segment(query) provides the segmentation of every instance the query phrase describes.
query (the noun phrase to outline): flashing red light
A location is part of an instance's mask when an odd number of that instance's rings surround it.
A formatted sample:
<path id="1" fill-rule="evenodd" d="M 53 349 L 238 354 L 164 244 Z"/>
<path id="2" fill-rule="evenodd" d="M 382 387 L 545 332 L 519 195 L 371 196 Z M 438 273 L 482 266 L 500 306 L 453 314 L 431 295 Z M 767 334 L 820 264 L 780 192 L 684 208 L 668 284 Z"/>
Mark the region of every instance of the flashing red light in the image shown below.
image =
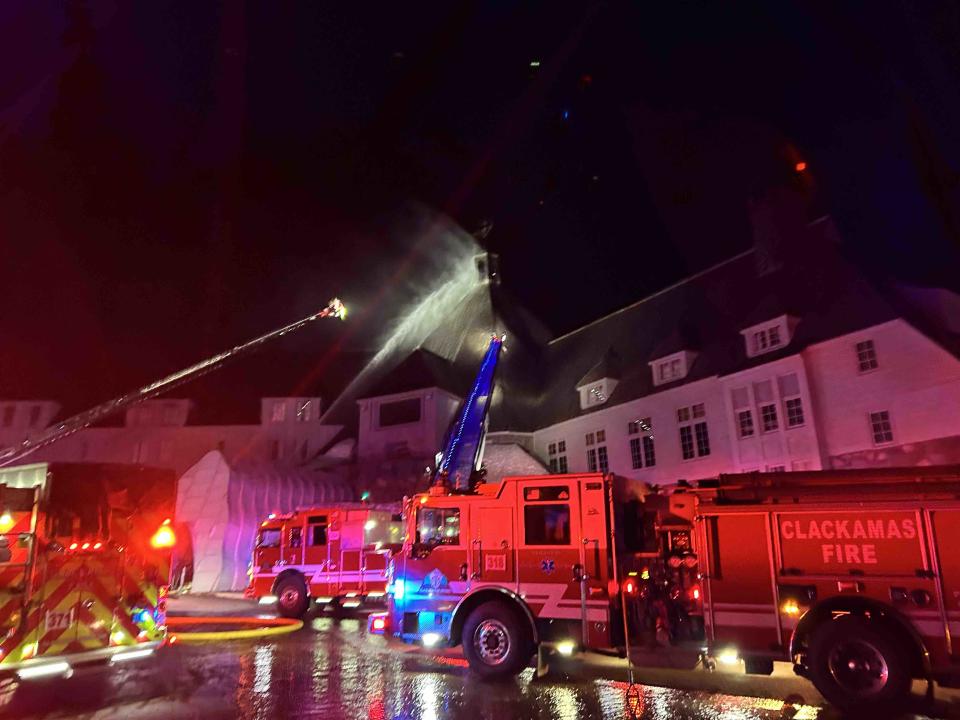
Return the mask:
<path id="1" fill-rule="evenodd" d="M 696 586 L 694 586 L 691 590 L 691 596 L 693 600 L 699 600 L 700 598 L 700 588 Z"/>
<path id="2" fill-rule="evenodd" d="M 635 581 L 631 579 L 627 579 L 623 584 L 623 589 L 624 593 L 628 595 L 632 595 L 636 594 L 638 587 Z"/>
<path id="3" fill-rule="evenodd" d="M 103 546 L 101 542 L 98 542 L 94 544 L 93 547 L 94 550 L 98 550 L 102 548 L 102 546 Z"/>
<path id="4" fill-rule="evenodd" d="M 87 550 L 89 549 L 91 545 L 89 542 L 86 542 L 81 545 L 81 549 L 83 550 Z"/>
<path id="5" fill-rule="evenodd" d="M 795 171 L 799 173 L 804 172 L 807 168 L 807 163 L 803 161 L 800 161 L 795 164 Z"/>
<path id="6" fill-rule="evenodd" d="M 76 550 L 79 546 L 77 542 L 70 543 L 69 550 L 72 550 L 70 551 Z"/>
<path id="7" fill-rule="evenodd" d="M 372 628 L 374 631 L 381 632 L 385 631 L 386 627 L 386 617 L 378 616 L 373 618 L 372 623 Z"/>
<path id="8" fill-rule="evenodd" d="M 156 532 L 153 536 L 150 541 L 151 546 L 156 549 L 163 549 L 172 548 L 176 542 L 176 537 L 174 532 L 171 527 L 167 524 L 170 521 L 166 521 Z"/>

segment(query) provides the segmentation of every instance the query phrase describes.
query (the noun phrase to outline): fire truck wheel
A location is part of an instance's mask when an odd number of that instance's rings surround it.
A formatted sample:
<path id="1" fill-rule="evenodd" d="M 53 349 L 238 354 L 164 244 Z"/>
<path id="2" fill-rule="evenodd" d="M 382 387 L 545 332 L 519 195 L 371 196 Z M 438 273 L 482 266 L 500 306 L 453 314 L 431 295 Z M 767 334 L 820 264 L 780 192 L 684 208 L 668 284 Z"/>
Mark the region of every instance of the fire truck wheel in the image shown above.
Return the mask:
<path id="1" fill-rule="evenodd" d="M 810 677 L 816 687 L 829 702 L 842 711 L 865 717 L 871 717 L 896 711 L 908 700 L 912 682 L 908 650 L 898 642 L 898 634 L 886 625 L 856 617 L 848 617 L 838 620 L 826 622 L 816 629 L 810 641 Z"/>
<path id="2" fill-rule="evenodd" d="M 277 599 L 277 606 L 278 612 L 281 616 L 291 618 L 302 618 L 308 609 L 310 601 L 304 580 L 298 576 L 292 575 L 280 580 L 277 584 L 275 592 Z"/>
<path id="3" fill-rule="evenodd" d="M 462 634 L 464 653 L 473 671 L 482 676 L 490 678 L 516 675 L 527 666 L 533 651 L 529 632 L 515 611 L 501 602 L 485 602 L 473 610 L 465 621 Z"/>

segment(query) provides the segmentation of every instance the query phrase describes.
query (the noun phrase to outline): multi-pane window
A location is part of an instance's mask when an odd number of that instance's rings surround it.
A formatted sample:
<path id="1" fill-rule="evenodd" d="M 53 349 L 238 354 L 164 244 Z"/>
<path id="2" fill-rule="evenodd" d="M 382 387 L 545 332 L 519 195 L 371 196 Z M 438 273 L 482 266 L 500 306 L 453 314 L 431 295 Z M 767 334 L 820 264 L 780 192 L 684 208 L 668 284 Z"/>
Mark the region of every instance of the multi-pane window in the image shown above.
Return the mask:
<path id="1" fill-rule="evenodd" d="M 780 473 L 785 472 L 785 465 L 772 465 L 768 467 L 768 472 L 775 473 Z"/>
<path id="2" fill-rule="evenodd" d="M 662 362 L 657 365 L 658 383 L 665 383 L 682 377 L 682 360 L 677 358 L 666 361 Z"/>
<path id="3" fill-rule="evenodd" d="M 599 471 L 604 473 L 608 472 L 608 460 L 607 449 L 605 445 L 605 429 L 585 434 L 585 443 L 587 447 L 587 464 L 589 472 L 595 472 Z"/>
<path id="4" fill-rule="evenodd" d="M 869 417 L 874 444 L 885 444 L 893 441 L 892 425 L 890 419 L 889 412 L 885 410 L 871 413 Z"/>
<path id="5" fill-rule="evenodd" d="M 779 325 L 770 327 L 753 332 L 751 337 L 752 351 L 753 356 L 776 348 L 782 344 Z"/>
<path id="6" fill-rule="evenodd" d="M 682 457 L 686 460 L 710 455 L 710 448 L 708 428 L 705 418 L 705 406 L 701 402 L 688 407 L 678 408 L 677 417 L 679 426 L 680 444 Z"/>
<path id="7" fill-rule="evenodd" d="M 656 462 L 651 418 L 647 417 L 628 423 L 628 434 L 638 436 L 630 439 L 631 466 L 635 469 L 654 466 Z"/>
<path id="8" fill-rule="evenodd" d="M 776 405 L 772 403 L 760 406 L 761 425 L 763 432 L 771 432 L 777 430 L 779 426 Z"/>
<path id="9" fill-rule="evenodd" d="M 3 416 L 3 427 L 9 427 L 13 425 L 14 418 L 16 410 L 16 405 L 8 405 L 4 407 Z"/>
<path id="10" fill-rule="evenodd" d="M 597 448 L 597 458 L 598 468 L 600 472 L 606 474 L 609 470 L 607 450 L 606 446 L 601 446 Z"/>
<path id="11" fill-rule="evenodd" d="M 38 405 L 34 405 L 30 407 L 29 421 L 29 425 L 31 428 L 39 426 L 42 409 L 42 406 Z"/>
<path id="12" fill-rule="evenodd" d="M 707 425 L 705 422 L 695 423 L 694 427 L 696 440 L 697 455 L 702 457 L 710 454 L 710 446 Z"/>
<path id="13" fill-rule="evenodd" d="M 751 410 L 747 409 L 738 411 L 737 415 L 739 435 L 742 438 L 754 436 L 755 432 L 753 417 Z"/>
<path id="14" fill-rule="evenodd" d="M 568 464 L 566 454 L 566 444 L 564 439 L 559 441 L 548 444 L 548 460 L 551 473 L 568 473 Z"/>
<path id="15" fill-rule="evenodd" d="M 878 361 L 873 340 L 866 340 L 856 344 L 856 350 L 858 366 L 861 373 L 869 371 L 878 368 Z"/>
<path id="16" fill-rule="evenodd" d="M 689 426 L 682 426 L 680 429 L 680 439 L 682 455 L 683 459 L 691 459 L 695 457 L 693 441 L 692 428 Z"/>
<path id="17" fill-rule="evenodd" d="M 283 422 L 286 417 L 286 405 L 283 401 L 274 403 L 272 407 L 271 420 L 274 422 Z"/>
<path id="18" fill-rule="evenodd" d="M 793 427 L 802 426 L 804 423 L 804 416 L 801 397 L 796 397 L 785 400 L 785 407 L 787 419 L 787 427 Z"/>

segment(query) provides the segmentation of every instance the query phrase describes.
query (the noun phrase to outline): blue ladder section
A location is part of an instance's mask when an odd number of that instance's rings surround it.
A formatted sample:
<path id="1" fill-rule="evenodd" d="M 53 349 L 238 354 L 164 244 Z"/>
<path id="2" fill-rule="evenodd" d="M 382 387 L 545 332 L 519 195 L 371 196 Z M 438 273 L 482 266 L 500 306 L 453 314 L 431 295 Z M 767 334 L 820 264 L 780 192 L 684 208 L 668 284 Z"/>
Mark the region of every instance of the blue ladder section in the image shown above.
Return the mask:
<path id="1" fill-rule="evenodd" d="M 470 393 L 464 403 L 448 433 L 437 469 L 437 474 L 447 472 L 448 481 L 454 490 L 465 491 L 470 490 L 470 480 L 479 458 L 485 433 L 486 419 L 491 401 L 494 384 L 494 376 L 502 346 L 502 338 L 494 336 L 491 340 Z"/>

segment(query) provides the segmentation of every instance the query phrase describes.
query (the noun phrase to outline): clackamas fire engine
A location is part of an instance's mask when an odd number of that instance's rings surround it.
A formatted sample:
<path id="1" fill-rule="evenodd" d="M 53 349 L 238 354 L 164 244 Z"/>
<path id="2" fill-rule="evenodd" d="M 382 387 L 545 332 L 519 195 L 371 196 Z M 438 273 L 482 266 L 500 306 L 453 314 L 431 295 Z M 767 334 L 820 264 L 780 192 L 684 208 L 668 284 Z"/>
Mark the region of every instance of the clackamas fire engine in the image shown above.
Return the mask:
<path id="1" fill-rule="evenodd" d="M 302 617 L 314 602 L 319 606 L 333 605 L 335 609 L 354 609 L 366 604 L 383 605 L 387 582 L 386 569 L 391 550 L 399 550 L 402 540 L 401 517 L 397 507 L 359 503 L 339 503 L 335 505 L 304 508 L 283 515 L 273 514 L 261 523 L 253 556 L 250 584 L 245 594 L 258 599 L 261 604 L 275 604 L 279 613 L 287 617 Z"/>
<path id="2" fill-rule="evenodd" d="M 534 653 L 626 649 L 649 619 L 673 632 L 701 639 L 704 660 L 742 663 L 748 672 L 770 674 L 775 660 L 788 661 L 837 707 L 877 713 L 896 707 L 908 695 L 912 678 L 935 679 L 945 685 L 957 686 L 960 658 L 952 637 L 960 628 L 960 561 L 948 550 L 960 540 L 960 468 L 735 475 L 656 491 L 623 478 L 598 474 L 513 477 L 488 485 L 477 482 L 477 443 L 448 444 L 430 490 L 404 501 L 405 543 L 391 563 L 387 614 L 370 617 L 370 629 L 429 646 L 461 646 L 472 669 L 483 676 L 510 675 L 526 667 Z M 468 402 L 452 433 L 459 439 L 481 436 L 493 369 L 486 378 L 482 369 L 472 396 L 481 407 L 471 411 Z"/>
<path id="3" fill-rule="evenodd" d="M 143 401 L 173 389 L 273 340 L 325 317 L 344 318 L 345 307 L 336 297 L 321 311 L 235 347 L 167 377 L 60 422 L 16 446 L 0 450 L 0 474 L 0 680 L 69 675 L 77 665 L 99 662 L 117 662 L 146 658 L 166 639 L 165 600 L 170 578 L 171 554 L 177 544 L 173 514 L 176 499 L 175 478 L 172 472 L 135 466 L 88 463 L 9 466 L 35 451 Z"/>

